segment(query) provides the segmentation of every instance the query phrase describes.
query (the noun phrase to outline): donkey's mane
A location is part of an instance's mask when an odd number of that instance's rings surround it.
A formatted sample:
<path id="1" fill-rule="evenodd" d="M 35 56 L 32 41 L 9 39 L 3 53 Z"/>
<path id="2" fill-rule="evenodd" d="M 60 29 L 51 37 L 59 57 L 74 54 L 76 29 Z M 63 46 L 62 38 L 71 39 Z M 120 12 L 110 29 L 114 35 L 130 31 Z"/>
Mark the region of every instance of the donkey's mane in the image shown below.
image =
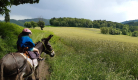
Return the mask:
<path id="1" fill-rule="evenodd" d="M 35 46 L 39 43 L 44 40 L 46 40 L 46 38 L 42 38 L 41 41 L 36 42 L 35 45 Z"/>
<path id="2" fill-rule="evenodd" d="M 39 41 L 34 44 L 36 45 L 41 41 Z"/>
<path id="3" fill-rule="evenodd" d="M 44 41 L 42 40 L 46 40 L 46 38 L 42 38 L 41 40 Z"/>

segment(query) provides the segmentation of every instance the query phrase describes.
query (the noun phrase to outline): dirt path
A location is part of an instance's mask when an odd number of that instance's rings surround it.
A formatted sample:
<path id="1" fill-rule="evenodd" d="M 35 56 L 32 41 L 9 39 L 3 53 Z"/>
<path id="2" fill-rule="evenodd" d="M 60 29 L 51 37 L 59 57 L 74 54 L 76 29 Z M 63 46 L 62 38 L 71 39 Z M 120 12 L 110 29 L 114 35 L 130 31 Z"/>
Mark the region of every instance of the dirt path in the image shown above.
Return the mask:
<path id="1" fill-rule="evenodd" d="M 49 75 L 48 69 L 49 69 L 48 65 L 45 61 L 44 59 L 40 64 L 39 68 L 39 72 L 40 80 L 47 80 L 46 77 L 49 77 L 50 73 Z"/>

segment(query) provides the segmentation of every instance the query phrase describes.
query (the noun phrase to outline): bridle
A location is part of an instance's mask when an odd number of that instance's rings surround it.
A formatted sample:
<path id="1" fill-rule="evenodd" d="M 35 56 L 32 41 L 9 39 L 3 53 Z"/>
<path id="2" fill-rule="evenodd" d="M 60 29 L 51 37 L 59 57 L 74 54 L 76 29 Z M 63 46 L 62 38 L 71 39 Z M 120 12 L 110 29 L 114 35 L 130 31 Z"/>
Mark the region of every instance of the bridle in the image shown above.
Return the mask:
<path id="1" fill-rule="evenodd" d="M 52 53 L 54 50 L 51 51 L 47 49 L 43 41 L 41 41 L 45 49 L 44 51 L 46 51 L 50 53 Z"/>

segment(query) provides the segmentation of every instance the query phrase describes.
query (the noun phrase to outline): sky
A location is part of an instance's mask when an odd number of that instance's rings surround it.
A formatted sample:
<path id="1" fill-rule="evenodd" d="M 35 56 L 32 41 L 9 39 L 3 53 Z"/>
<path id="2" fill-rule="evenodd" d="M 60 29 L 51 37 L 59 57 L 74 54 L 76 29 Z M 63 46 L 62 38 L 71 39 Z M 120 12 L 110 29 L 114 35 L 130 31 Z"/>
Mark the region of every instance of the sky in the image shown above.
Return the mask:
<path id="1" fill-rule="evenodd" d="M 11 10 L 10 14 L 10 18 L 13 19 L 19 20 L 26 19 L 37 18 L 41 18 L 50 19 L 54 17 L 56 18 L 63 17 L 80 18 L 88 19 L 93 21 L 94 20 L 104 20 L 116 22 L 121 22 L 125 21 L 138 19 L 138 0 L 40 0 L 38 4 L 37 3 L 33 4 L 25 4 L 16 6 L 12 6 L 8 8 Z M 4 20 L 5 15 L 0 15 L 0 20 Z"/>

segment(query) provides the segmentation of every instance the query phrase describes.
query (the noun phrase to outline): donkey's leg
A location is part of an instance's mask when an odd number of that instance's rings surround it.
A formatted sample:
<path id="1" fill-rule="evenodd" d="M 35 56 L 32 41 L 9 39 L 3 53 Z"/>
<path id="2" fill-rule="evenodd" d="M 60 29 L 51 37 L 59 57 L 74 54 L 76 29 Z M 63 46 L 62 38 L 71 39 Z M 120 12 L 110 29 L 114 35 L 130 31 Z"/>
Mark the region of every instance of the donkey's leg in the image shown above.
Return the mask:
<path id="1" fill-rule="evenodd" d="M 27 80 L 36 80 L 33 72 L 28 78 Z"/>
<path id="2" fill-rule="evenodd" d="M 24 80 L 24 78 L 23 77 L 25 73 L 23 72 L 22 72 L 17 75 L 17 77 L 18 75 L 17 80 Z"/>
<path id="3" fill-rule="evenodd" d="M 35 76 L 36 80 L 40 80 L 39 77 L 39 67 L 40 63 L 36 68 L 35 71 L 34 75 L 35 73 Z"/>

